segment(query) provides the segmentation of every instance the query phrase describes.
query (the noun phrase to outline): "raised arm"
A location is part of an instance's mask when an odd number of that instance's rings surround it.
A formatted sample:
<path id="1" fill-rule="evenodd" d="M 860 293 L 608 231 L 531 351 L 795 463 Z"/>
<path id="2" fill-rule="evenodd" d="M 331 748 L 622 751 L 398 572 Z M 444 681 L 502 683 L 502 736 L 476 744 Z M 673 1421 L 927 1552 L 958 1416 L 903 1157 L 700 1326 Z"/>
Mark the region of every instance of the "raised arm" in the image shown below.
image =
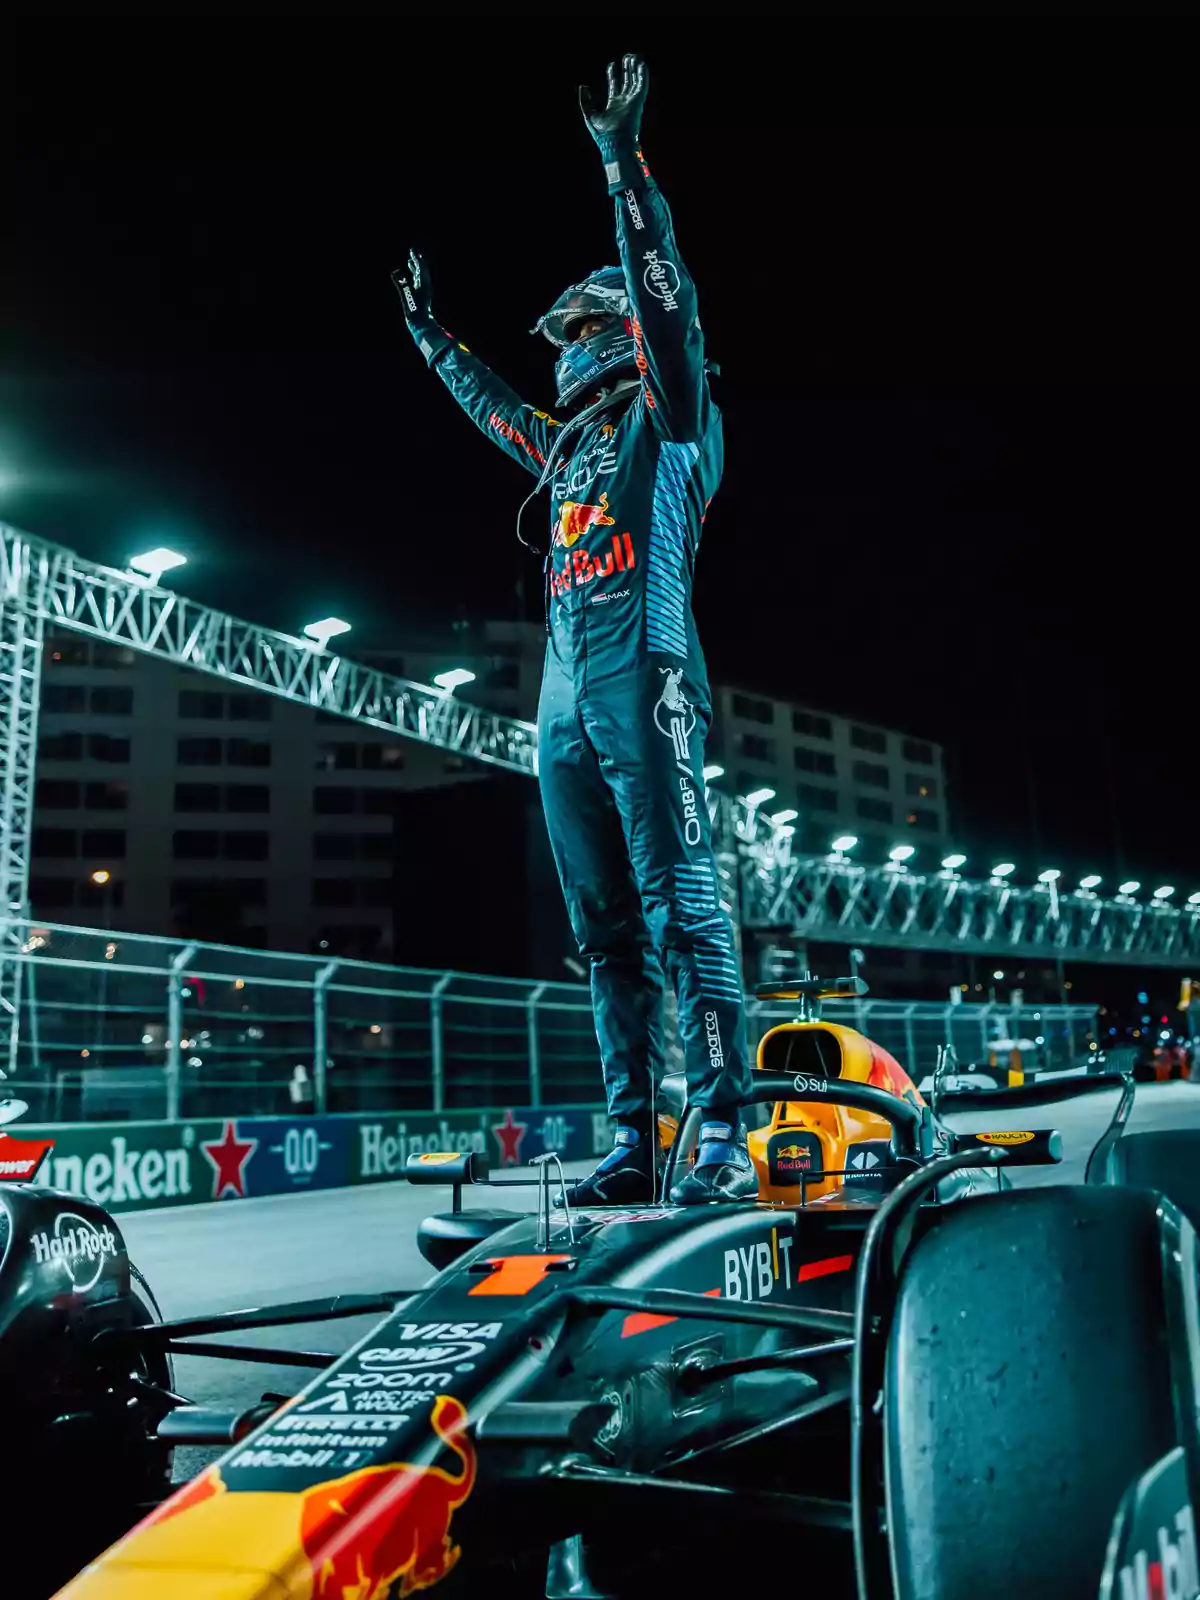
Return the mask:
<path id="1" fill-rule="evenodd" d="M 633 314 L 633 329 L 638 366 L 643 376 L 647 407 L 660 433 L 682 443 L 698 439 L 707 427 L 710 402 L 705 374 L 703 340 L 697 315 L 695 287 L 679 256 L 668 207 L 644 160 L 640 145 L 640 122 L 648 88 L 647 65 L 636 55 L 625 55 L 619 69 L 615 63 L 608 66 L 607 105 L 598 107 L 586 86 L 579 88 L 581 111 L 602 155 L 609 193 L 615 199 L 617 240 Z"/>
<path id="2" fill-rule="evenodd" d="M 541 474 L 552 445 L 552 431 L 560 425 L 546 413 L 538 410 L 522 400 L 508 385 L 433 319 L 428 272 L 420 256 L 411 251 L 407 268 L 394 270 L 391 277 L 402 299 L 408 328 L 431 369 L 437 373 L 459 405 L 494 443 L 536 475 Z"/>

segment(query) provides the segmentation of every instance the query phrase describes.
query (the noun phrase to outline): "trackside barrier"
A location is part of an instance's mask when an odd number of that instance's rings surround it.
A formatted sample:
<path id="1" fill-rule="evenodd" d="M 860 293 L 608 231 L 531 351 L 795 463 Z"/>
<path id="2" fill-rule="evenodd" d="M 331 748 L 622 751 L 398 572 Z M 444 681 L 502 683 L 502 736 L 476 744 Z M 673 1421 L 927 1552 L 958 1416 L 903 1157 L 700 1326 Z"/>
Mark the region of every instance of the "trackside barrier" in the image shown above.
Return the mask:
<path id="1" fill-rule="evenodd" d="M 23 967 L 16 1069 L 6 1091 L 29 1101 L 32 1118 L 59 1123 L 146 1118 L 170 1120 L 286 1116 L 302 1108 L 319 1114 L 463 1112 L 485 1105 L 588 1107 L 599 1097 L 600 1067 L 588 988 L 584 984 L 528 981 L 265 951 L 38 922 L 0 920 L 0 933 Z M 961 1063 L 984 1062 L 996 1040 L 1030 1040 L 1025 1071 L 1055 1070 L 1086 1058 L 1097 1020 L 1094 1007 L 965 1005 L 872 999 L 826 1004 L 825 1017 L 862 1029 L 897 1057 L 917 1081 L 932 1072 L 939 1044 L 953 1041 Z M 751 1043 L 795 1008 L 750 1001 L 748 1015 Z"/>
<path id="2" fill-rule="evenodd" d="M 510 1106 L 489 1111 L 214 1119 L 27 1126 L 23 1121 L 11 1133 L 20 1141 L 52 1137 L 56 1143 L 38 1175 L 38 1181 L 91 1200 L 117 1212 L 359 1185 L 400 1178 L 408 1155 L 433 1150 L 479 1150 L 487 1153 L 493 1170 L 524 1164 L 532 1157 L 553 1150 L 565 1160 L 589 1158 L 610 1148 L 611 1129 L 603 1107 L 573 1105 L 535 1108 Z"/>

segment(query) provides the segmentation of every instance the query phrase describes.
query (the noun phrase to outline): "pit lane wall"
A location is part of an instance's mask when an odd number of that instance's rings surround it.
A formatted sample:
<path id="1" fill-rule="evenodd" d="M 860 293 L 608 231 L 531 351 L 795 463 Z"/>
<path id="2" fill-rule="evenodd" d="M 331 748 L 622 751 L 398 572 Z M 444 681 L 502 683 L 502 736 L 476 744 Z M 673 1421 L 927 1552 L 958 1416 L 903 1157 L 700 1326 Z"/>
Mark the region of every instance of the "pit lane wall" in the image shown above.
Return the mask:
<path id="1" fill-rule="evenodd" d="M 393 1180 L 401 1176 L 409 1154 L 438 1150 L 486 1151 L 493 1169 L 522 1165 L 534 1156 L 555 1150 L 565 1161 L 591 1157 L 610 1148 L 611 1128 L 603 1107 L 573 1105 L 561 1107 L 514 1107 L 468 1112 L 362 1113 L 322 1116 L 42 1125 L 13 1128 L 13 1136 L 19 1140 L 54 1139 L 55 1146 L 38 1173 L 38 1182 L 87 1198 L 114 1212 L 283 1194 Z"/>

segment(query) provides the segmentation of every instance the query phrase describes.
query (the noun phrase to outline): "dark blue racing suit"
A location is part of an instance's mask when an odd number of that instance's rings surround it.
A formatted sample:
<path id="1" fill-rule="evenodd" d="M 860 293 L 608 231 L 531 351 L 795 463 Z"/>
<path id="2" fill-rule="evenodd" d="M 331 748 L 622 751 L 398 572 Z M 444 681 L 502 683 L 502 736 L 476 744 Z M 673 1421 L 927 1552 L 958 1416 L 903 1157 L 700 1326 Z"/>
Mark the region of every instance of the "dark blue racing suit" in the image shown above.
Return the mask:
<path id="1" fill-rule="evenodd" d="M 563 424 L 523 401 L 437 324 L 410 322 L 415 339 L 458 403 L 493 441 L 547 484 L 552 498 L 551 550 L 547 560 L 548 645 L 538 714 L 540 787 L 553 852 L 580 954 L 590 962 L 591 990 L 610 1114 L 624 1123 L 646 1118 L 651 1103 L 650 1073 L 662 1060 L 661 977 L 655 950 L 674 985 L 691 1103 L 736 1117 L 748 1080 L 742 985 L 729 917 L 722 911 L 701 770 L 711 708 L 706 668 L 691 610 L 693 570 L 706 509 L 723 473 L 722 423 L 708 387 L 693 283 L 679 260 L 669 213 L 658 187 L 642 166 L 634 186 L 616 196 L 617 238 L 630 301 L 639 381 L 627 402 Z"/>

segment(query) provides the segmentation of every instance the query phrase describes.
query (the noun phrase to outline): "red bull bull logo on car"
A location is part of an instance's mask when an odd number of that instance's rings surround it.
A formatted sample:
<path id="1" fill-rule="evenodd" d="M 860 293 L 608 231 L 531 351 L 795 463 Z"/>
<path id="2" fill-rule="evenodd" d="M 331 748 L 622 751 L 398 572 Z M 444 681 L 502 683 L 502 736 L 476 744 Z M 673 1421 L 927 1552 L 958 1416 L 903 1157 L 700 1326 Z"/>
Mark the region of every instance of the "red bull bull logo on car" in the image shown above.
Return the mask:
<path id="1" fill-rule="evenodd" d="M 301 1542 L 312 1567 L 313 1600 L 386 1600 L 396 1583 L 401 1598 L 435 1585 L 448 1575 L 460 1558 L 461 1550 L 451 1539 L 452 1514 L 470 1498 L 476 1480 L 476 1452 L 466 1433 L 466 1411 L 459 1399 L 438 1394 L 430 1417 L 435 1434 L 459 1459 L 459 1471 L 402 1463 L 364 1469 L 306 1491 L 302 1497 Z"/>
<path id="2" fill-rule="evenodd" d="M 629 533 L 611 536 L 611 548 L 603 555 L 582 549 L 572 549 L 561 568 L 552 568 L 551 581 L 554 594 L 560 597 L 572 588 L 584 586 L 597 579 L 633 570 L 636 564 L 633 542 Z"/>

